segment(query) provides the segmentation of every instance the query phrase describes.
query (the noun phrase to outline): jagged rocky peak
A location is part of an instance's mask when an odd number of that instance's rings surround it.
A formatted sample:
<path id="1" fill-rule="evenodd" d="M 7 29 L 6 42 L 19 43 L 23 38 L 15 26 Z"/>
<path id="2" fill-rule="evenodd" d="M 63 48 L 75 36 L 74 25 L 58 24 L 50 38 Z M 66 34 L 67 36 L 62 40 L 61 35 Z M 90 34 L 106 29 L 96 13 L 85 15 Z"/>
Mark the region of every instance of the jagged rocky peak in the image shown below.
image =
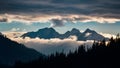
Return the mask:
<path id="1" fill-rule="evenodd" d="M 100 35 L 100 34 L 95 31 L 88 28 L 82 33 L 79 31 L 79 29 L 74 28 L 70 31 L 68 31 L 64 34 L 60 34 L 53 28 L 42 28 L 44 29 L 40 29 L 36 32 L 29 32 L 22 35 L 21 37 L 25 37 L 36 38 L 37 37 L 46 39 L 55 38 L 61 38 L 62 39 L 67 38 L 72 35 L 76 36 L 77 38 L 78 36 L 78 40 L 89 40 L 87 39 L 92 40 L 97 39 L 95 40 L 99 39 L 103 39 L 104 37 Z"/>
<path id="2" fill-rule="evenodd" d="M 88 28 L 83 32 L 86 33 L 97 33 L 95 31 Z"/>
<path id="3" fill-rule="evenodd" d="M 70 31 L 74 33 L 79 33 L 80 32 L 79 29 L 74 28 Z"/>
<path id="4" fill-rule="evenodd" d="M 41 32 L 46 31 L 51 31 L 54 32 L 52 31 L 56 32 L 55 29 L 51 28 L 53 27 L 47 28 L 48 27 L 40 29 L 36 32 L 40 32 L 43 31 Z"/>

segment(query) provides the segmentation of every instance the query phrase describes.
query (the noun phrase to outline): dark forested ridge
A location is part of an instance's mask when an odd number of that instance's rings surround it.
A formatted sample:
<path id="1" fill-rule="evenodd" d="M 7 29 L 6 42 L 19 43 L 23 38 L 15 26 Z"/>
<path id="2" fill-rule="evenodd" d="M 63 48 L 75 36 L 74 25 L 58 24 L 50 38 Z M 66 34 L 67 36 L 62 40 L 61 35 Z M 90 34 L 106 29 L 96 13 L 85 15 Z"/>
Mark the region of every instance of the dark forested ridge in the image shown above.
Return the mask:
<path id="1" fill-rule="evenodd" d="M 55 55 L 51 55 L 46 59 L 41 59 L 41 58 L 37 60 L 27 63 L 17 62 L 16 63 L 14 67 L 15 68 L 120 68 L 120 40 L 119 33 L 116 38 L 116 39 L 111 38 L 107 44 L 106 44 L 105 40 L 98 42 L 95 41 L 92 47 L 86 51 L 84 46 L 80 46 L 74 53 L 71 52 L 67 55 L 66 55 L 62 53 L 56 53 Z"/>
<path id="2" fill-rule="evenodd" d="M 5 36 L 1 33 L 0 34 L 0 68 L 8 67 L 6 66 L 9 65 L 14 65 L 16 61 L 19 61 L 17 60 L 24 62 L 28 62 L 39 58 L 40 57 L 44 56 L 44 55 L 40 53 L 33 49 L 28 48 L 23 45 L 18 43 L 14 41 L 12 41 Z"/>

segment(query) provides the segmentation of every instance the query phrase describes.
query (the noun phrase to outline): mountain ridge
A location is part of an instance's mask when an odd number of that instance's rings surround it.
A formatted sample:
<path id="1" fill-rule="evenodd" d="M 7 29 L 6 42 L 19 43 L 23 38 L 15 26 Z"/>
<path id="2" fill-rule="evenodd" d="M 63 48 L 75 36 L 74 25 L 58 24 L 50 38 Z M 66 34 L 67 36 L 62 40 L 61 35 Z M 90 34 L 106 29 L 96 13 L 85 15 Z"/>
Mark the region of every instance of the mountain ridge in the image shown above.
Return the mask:
<path id="1" fill-rule="evenodd" d="M 82 33 L 78 30 L 80 29 L 73 28 L 71 31 L 67 31 L 63 34 L 58 33 L 54 28 L 43 28 L 41 29 L 37 30 L 39 31 L 33 32 L 29 32 L 22 35 L 21 37 L 26 38 L 24 37 L 36 38 L 37 37 L 47 39 L 54 38 L 58 38 L 62 39 L 70 37 L 72 35 L 76 36 L 78 39 L 79 40 L 85 41 L 86 40 L 99 40 L 108 39 L 106 38 L 95 31 L 88 28 Z"/>

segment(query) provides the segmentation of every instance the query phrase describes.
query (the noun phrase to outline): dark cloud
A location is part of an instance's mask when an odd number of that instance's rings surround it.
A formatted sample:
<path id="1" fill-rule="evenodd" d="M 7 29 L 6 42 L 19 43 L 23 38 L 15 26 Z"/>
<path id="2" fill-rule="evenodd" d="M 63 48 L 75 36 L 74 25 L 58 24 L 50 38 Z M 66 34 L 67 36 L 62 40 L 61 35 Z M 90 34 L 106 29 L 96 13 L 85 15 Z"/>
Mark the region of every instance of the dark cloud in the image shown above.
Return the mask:
<path id="1" fill-rule="evenodd" d="M 7 22 L 9 20 L 6 18 L 2 18 L 1 20 L 0 18 L 0 22 Z"/>
<path id="2" fill-rule="evenodd" d="M 53 0 L 50 2 L 55 3 L 68 4 L 89 4 L 94 3 L 99 1 L 95 0 Z"/>
<path id="3" fill-rule="evenodd" d="M 52 21 L 51 27 L 59 27 L 64 26 L 64 24 L 63 20 L 55 19 L 50 20 Z"/>
<path id="4" fill-rule="evenodd" d="M 0 0 L 0 14 L 7 13 L 11 13 L 16 14 L 14 13 L 21 14 L 30 14 L 28 13 L 35 14 L 47 14 L 51 15 L 53 14 L 64 15 L 75 14 L 82 15 L 80 14 L 84 15 L 95 16 L 101 17 L 116 18 L 120 19 L 120 0 L 18 0 L 20 1 L 16 0 Z"/>

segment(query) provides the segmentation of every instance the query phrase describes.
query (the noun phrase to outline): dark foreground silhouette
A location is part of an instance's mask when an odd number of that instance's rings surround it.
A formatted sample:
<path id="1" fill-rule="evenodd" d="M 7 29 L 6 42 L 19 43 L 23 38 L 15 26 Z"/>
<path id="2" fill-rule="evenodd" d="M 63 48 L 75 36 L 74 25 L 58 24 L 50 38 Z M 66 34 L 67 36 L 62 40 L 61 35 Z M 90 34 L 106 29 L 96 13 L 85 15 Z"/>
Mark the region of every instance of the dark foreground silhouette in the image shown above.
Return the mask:
<path id="1" fill-rule="evenodd" d="M 17 61 L 14 67 L 15 68 L 120 68 L 120 39 L 119 34 L 116 39 L 111 38 L 109 42 L 106 45 L 105 40 L 98 42 L 94 42 L 93 46 L 89 49 L 86 51 L 84 46 L 81 46 L 73 53 L 70 52 L 68 55 L 66 55 L 62 53 L 57 53 L 54 55 L 49 56 L 48 58 L 44 59 L 39 58 L 39 59 L 28 63 L 24 63 Z"/>
<path id="2" fill-rule="evenodd" d="M 20 44 L 7 38 L 6 36 L 1 33 L 0 34 L 0 68 L 4 68 L 9 67 L 6 65 L 12 66 L 10 65 L 14 65 L 17 60 L 24 62 L 27 62 L 37 59 L 41 57 L 44 57 L 44 55 L 40 53 L 33 49 L 25 47 L 23 44 Z"/>

